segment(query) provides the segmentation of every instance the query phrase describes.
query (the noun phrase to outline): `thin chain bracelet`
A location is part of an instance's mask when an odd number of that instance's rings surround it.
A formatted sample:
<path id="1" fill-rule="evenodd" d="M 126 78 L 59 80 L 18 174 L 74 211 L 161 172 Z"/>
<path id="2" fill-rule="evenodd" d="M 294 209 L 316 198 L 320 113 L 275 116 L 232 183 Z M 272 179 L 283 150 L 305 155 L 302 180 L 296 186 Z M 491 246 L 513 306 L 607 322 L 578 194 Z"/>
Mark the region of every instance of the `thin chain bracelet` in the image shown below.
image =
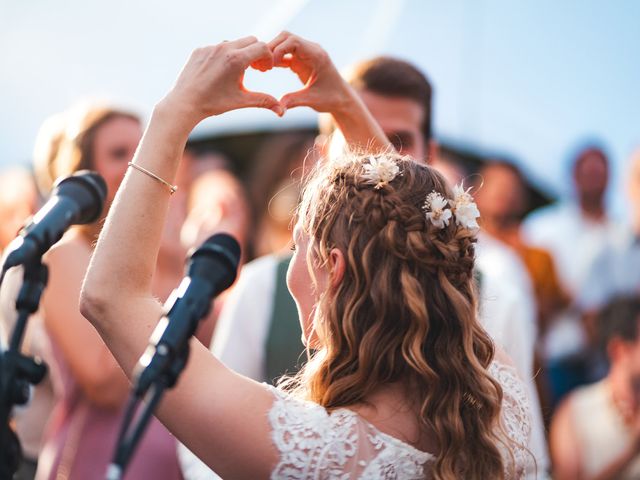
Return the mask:
<path id="1" fill-rule="evenodd" d="M 144 168 L 129 161 L 128 166 L 133 168 L 149 176 L 169 188 L 171 194 L 173 194 L 177 191 L 178 187 L 169 183 L 155 174 Z"/>

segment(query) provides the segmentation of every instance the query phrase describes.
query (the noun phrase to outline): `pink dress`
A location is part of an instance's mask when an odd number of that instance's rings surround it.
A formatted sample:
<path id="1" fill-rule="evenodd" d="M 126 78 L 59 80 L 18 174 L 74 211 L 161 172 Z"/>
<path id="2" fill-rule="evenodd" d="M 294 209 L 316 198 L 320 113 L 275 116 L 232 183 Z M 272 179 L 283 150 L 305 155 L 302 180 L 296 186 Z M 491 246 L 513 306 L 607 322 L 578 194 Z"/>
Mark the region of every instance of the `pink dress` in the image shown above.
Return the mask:
<path id="1" fill-rule="evenodd" d="M 48 366 L 57 373 L 53 378 L 62 384 L 56 390 L 61 395 L 46 429 L 44 446 L 39 458 L 36 480 L 52 480 L 79 479 L 83 480 L 104 479 L 106 470 L 112 459 L 124 409 L 108 410 L 92 405 L 84 395 L 80 387 L 75 380 L 55 343 L 53 349 L 55 364 Z M 182 478 L 177 458 L 175 439 L 154 416 L 151 421 L 129 464 L 123 480 L 151 479 L 158 480 L 181 480 Z"/>

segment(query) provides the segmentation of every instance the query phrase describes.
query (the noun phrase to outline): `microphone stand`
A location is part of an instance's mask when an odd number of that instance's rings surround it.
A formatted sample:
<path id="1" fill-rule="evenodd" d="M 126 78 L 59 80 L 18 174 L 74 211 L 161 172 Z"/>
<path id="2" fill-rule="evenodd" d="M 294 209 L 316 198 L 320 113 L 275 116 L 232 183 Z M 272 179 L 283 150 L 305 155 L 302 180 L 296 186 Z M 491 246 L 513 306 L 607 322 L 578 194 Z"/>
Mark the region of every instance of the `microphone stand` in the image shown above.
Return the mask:
<path id="1" fill-rule="evenodd" d="M 140 371 L 133 389 L 132 389 L 118 437 L 116 451 L 113 459 L 107 470 L 105 480 L 120 480 L 124 474 L 130 460 L 152 416 L 166 389 L 172 388 L 186 365 L 190 350 L 189 343 L 190 335 L 185 338 L 183 343 L 174 349 L 169 348 L 165 345 L 159 345 L 153 357 L 153 368 L 147 367 Z M 131 425 L 141 400 L 144 400 L 144 405 L 141 413 L 137 416 L 135 424 Z M 197 327 L 197 319 L 192 325 L 192 335 Z"/>
<path id="2" fill-rule="evenodd" d="M 0 465 L 3 465 L 0 473 L 6 473 L 3 469 L 13 470 L 11 475 L 18 469 L 21 452 L 19 441 L 9 426 L 9 420 L 13 406 L 26 404 L 29 399 L 30 390 L 28 385 L 35 385 L 41 382 L 47 372 L 47 366 L 39 359 L 23 355 L 20 351 L 24 334 L 29 316 L 38 310 L 40 299 L 48 280 L 48 267 L 42 263 L 41 258 L 37 258 L 24 264 L 23 282 L 16 301 L 16 308 L 18 315 L 10 340 L 9 349 L 0 353 L 0 453 Z"/>
<path id="3" fill-rule="evenodd" d="M 120 430 L 114 459 L 107 469 L 106 480 L 117 480 L 121 479 L 133 453 L 154 411 L 166 389 L 173 387 L 186 365 L 190 350 L 189 344 L 190 338 L 194 335 L 199 322 L 209 314 L 213 299 L 232 284 L 235 279 L 240 255 L 240 247 L 236 240 L 226 234 L 218 234 L 211 237 L 191 254 L 187 274 L 165 303 L 164 309 L 165 313 L 161 318 L 151 336 L 147 348 L 140 358 L 136 368 L 134 384 Z M 144 397 L 145 405 L 134 426 L 131 426 L 139 403 Z"/>

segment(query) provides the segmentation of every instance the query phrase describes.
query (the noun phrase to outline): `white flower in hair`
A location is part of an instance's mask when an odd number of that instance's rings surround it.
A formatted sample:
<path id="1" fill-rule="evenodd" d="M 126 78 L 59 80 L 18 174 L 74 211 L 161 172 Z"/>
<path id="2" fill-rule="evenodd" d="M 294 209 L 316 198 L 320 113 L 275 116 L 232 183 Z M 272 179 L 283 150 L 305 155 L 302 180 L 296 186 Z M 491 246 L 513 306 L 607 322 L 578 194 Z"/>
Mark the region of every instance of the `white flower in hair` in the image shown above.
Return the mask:
<path id="1" fill-rule="evenodd" d="M 394 160 L 388 157 L 383 156 L 376 158 L 371 156 L 368 157 L 369 163 L 363 165 L 365 171 L 363 175 L 367 183 L 374 184 L 376 189 L 390 182 L 400 173 L 400 169 Z"/>
<path id="2" fill-rule="evenodd" d="M 476 219 L 480 217 L 480 213 L 475 202 L 474 203 L 473 198 L 469 192 L 470 188 L 465 190 L 462 182 L 454 187 L 454 198 L 452 202 L 454 209 L 457 224 L 469 229 L 478 229 L 479 227 Z"/>
<path id="3" fill-rule="evenodd" d="M 440 193 L 433 191 L 427 195 L 423 208 L 426 213 L 426 217 L 437 228 L 441 229 L 449 225 L 449 221 L 452 217 L 452 213 L 448 206 L 448 202 Z"/>

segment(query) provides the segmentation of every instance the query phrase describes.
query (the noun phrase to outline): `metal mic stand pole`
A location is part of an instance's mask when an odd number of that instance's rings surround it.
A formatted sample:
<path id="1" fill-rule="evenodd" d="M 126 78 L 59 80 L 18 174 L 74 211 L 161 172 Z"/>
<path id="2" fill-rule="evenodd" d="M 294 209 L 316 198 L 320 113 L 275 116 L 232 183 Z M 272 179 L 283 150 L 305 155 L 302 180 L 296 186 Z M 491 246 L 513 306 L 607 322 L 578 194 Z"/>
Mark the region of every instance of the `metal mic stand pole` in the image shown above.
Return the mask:
<path id="1" fill-rule="evenodd" d="M 173 387 L 186 364 L 189 354 L 189 337 L 172 360 L 168 357 L 164 359 L 163 366 L 153 378 L 146 377 L 143 388 L 138 388 L 140 381 L 133 389 L 122 424 L 115 453 L 114 459 L 107 469 L 106 480 L 120 480 L 124 474 L 130 460 L 151 418 L 166 389 Z M 144 406 L 134 425 L 130 425 L 134 418 L 134 413 L 143 395 L 145 399 Z M 144 370 L 138 378 L 143 376 Z"/>
<path id="2" fill-rule="evenodd" d="M 12 333 L 8 350 L 0 353 L 0 429 L 2 429 L 0 436 L 0 450 L 5 456 L 15 452 L 16 441 L 19 453 L 20 447 L 17 438 L 13 435 L 9 426 L 9 420 L 13 406 L 27 403 L 29 396 L 29 385 L 36 385 L 43 379 L 47 371 L 46 366 L 38 359 L 25 356 L 20 353 L 23 338 L 29 316 L 37 311 L 42 293 L 48 281 L 48 270 L 46 265 L 42 264 L 41 259 L 39 258 L 24 264 L 24 279 L 16 301 L 16 307 L 18 314 L 17 320 Z M 0 462 L 12 460 L 0 456 Z"/>

